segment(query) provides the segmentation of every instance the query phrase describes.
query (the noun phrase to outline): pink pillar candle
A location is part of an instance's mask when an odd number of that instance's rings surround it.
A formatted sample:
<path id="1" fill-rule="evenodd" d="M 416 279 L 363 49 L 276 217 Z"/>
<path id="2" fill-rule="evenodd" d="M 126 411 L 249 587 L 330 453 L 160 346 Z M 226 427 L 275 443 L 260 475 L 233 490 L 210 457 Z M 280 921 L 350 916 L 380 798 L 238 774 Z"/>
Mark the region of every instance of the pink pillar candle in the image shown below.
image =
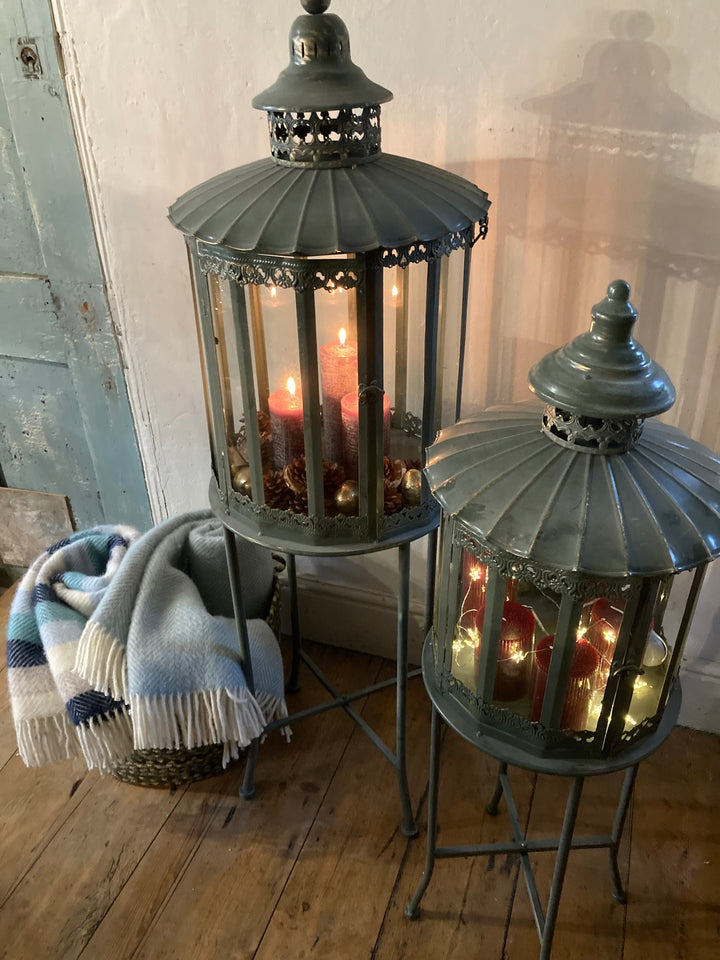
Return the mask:
<path id="1" fill-rule="evenodd" d="M 567 691 L 560 722 L 560 729 L 585 730 L 587 725 L 588 711 L 595 686 L 595 675 L 600 663 L 599 654 L 589 642 L 581 638 L 576 640 Z M 555 636 L 550 634 L 539 641 L 535 653 L 535 661 L 536 673 L 531 714 L 530 719 L 535 722 L 540 720 Z"/>
<path id="2" fill-rule="evenodd" d="M 532 641 L 534 632 L 534 615 L 530 608 L 512 601 L 505 601 L 503 609 L 502 622 L 493 696 L 494 700 L 502 702 L 517 700 L 529 694 Z M 482 630 L 485 613 L 485 605 L 478 609 L 478 629 Z M 481 641 L 475 649 L 476 675 L 479 666 L 481 646 Z"/>
<path id="3" fill-rule="evenodd" d="M 358 474 L 359 407 L 359 400 L 356 392 L 345 394 L 341 400 L 341 408 L 343 443 L 343 461 L 348 477 L 357 478 Z M 383 453 L 387 456 L 389 452 L 390 424 L 390 401 L 388 396 L 383 394 Z"/>
<path id="4" fill-rule="evenodd" d="M 294 380 L 289 378 L 287 388 L 276 391 L 268 397 L 272 436 L 273 466 L 275 470 L 281 470 L 295 458 L 304 452 L 304 441 L 302 396 L 296 392 Z"/>
<path id="5" fill-rule="evenodd" d="M 343 453 L 341 399 L 348 393 L 358 393 L 358 379 L 357 342 L 345 340 L 345 329 L 341 328 L 338 341 L 322 345 L 319 352 L 321 379 L 323 423 L 323 451 L 325 459 L 332 462 L 342 462 Z"/>

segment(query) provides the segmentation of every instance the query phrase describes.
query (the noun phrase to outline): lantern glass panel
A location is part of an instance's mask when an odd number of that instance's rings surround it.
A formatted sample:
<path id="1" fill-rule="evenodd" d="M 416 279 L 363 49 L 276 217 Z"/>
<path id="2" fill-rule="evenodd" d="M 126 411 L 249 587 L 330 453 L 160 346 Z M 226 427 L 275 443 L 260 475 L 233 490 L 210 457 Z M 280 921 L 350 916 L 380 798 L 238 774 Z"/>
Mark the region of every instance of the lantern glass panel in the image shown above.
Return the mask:
<path id="1" fill-rule="evenodd" d="M 235 464 L 234 453 L 238 431 L 244 422 L 244 407 L 241 385 L 242 381 L 236 334 L 236 324 L 230 294 L 230 280 L 221 280 L 215 275 L 210 275 L 208 279 L 215 350 L 220 389 L 225 440 L 229 453 L 231 471 Z"/>
<path id="2" fill-rule="evenodd" d="M 632 700 L 626 717 L 625 730 L 630 730 L 647 718 L 653 717 L 661 707 L 668 671 L 673 663 L 679 665 L 677 647 L 684 642 L 682 627 L 683 618 L 688 604 L 696 571 L 685 571 L 668 578 L 661 587 L 654 612 L 654 616 L 642 656 L 643 673 L 635 681 Z"/>
<path id="3" fill-rule="evenodd" d="M 442 427 L 454 423 L 459 415 L 457 408 L 458 392 L 458 377 L 463 365 L 463 312 L 462 308 L 464 287 L 463 278 L 465 262 L 465 251 L 457 250 L 441 260 L 440 291 L 440 304 L 438 336 L 436 417 L 433 434 Z"/>
<path id="4" fill-rule="evenodd" d="M 270 394 L 287 387 L 288 378 L 294 378 L 297 395 L 301 395 L 300 365 L 296 331 L 296 307 L 294 290 L 274 285 L 268 286 L 247 284 L 244 289 L 251 308 L 253 353 L 254 359 L 253 367 L 262 385 L 258 397 L 259 405 L 269 412 L 268 403 Z M 265 370 L 261 372 L 262 358 L 265 364 Z"/>

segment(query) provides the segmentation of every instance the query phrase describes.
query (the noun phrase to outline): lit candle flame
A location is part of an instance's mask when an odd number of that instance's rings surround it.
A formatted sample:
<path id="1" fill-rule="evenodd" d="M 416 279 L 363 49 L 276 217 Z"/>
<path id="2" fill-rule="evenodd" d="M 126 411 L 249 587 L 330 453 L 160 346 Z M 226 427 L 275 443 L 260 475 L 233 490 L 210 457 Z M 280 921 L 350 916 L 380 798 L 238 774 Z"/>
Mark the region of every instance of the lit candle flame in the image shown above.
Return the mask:
<path id="1" fill-rule="evenodd" d="M 274 299 L 277 295 L 277 290 L 276 286 L 271 286 L 269 289 L 270 297 Z"/>
<path id="2" fill-rule="evenodd" d="M 340 345 L 344 347 L 346 341 L 347 333 L 344 327 L 340 328 L 338 336 L 339 337 Z"/>
<path id="3" fill-rule="evenodd" d="M 287 381 L 287 389 L 293 399 L 296 395 L 296 386 L 295 381 L 293 377 L 289 377 Z"/>
<path id="4" fill-rule="evenodd" d="M 396 298 L 398 295 L 398 288 L 394 283 L 391 290 L 393 298 Z"/>

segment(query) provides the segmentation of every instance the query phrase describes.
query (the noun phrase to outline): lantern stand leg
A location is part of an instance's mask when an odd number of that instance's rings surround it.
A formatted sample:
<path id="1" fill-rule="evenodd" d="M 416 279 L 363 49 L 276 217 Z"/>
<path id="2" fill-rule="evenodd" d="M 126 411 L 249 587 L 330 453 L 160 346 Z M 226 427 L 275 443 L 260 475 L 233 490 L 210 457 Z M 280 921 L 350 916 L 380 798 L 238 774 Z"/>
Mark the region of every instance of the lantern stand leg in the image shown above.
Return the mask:
<path id="1" fill-rule="evenodd" d="M 506 762 L 502 761 L 499 764 L 498 778 L 494 794 L 492 798 L 486 807 L 486 812 L 491 816 L 497 816 L 499 809 L 499 803 L 503 795 L 503 785 L 502 778 L 507 775 L 507 771 L 508 767 Z"/>
<path id="2" fill-rule="evenodd" d="M 410 590 L 410 542 L 399 545 L 398 551 L 399 571 L 399 582 L 397 616 L 397 659 L 396 682 L 396 765 L 402 809 L 401 833 L 408 837 L 416 836 L 418 832 L 413 813 L 407 774 L 406 747 L 408 664 L 409 594 Z"/>
<path id="3" fill-rule="evenodd" d="M 635 764 L 626 771 L 622 789 L 611 833 L 611 844 L 609 848 L 609 856 L 612 885 L 612 895 L 616 901 L 623 904 L 627 902 L 627 895 L 623 886 L 618 865 L 618 850 L 621 839 L 638 770 L 639 765 Z"/>
<path id="4" fill-rule="evenodd" d="M 584 784 L 584 776 L 573 777 L 567 802 L 557 853 L 545 920 L 542 930 L 540 960 L 549 960 L 552 947 L 552 943 L 569 853 L 572 845 L 572 841 L 578 809 Z"/>
<path id="5" fill-rule="evenodd" d="M 296 559 L 294 554 L 286 553 L 290 607 L 292 654 L 290 674 L 286 686 L 286 693 L 296 693 L 300 691 L 299 678 L 299 669 L 302 656 L 300 631 L 296 566 Z"/>
<path id="6" fill-rule="evenodd" d="M 428 790 L 428 815 L 425 866 L 423 874 L 415 892 L 405 908 L 405 916 L 409 919 L 416 919 L 420 901 L 426 890 L 429 883 L 434 869 L 437 832 L 437 816 L 440 752 L 440 734 L 442 718 L 433 704 L 431 720 L 429 785 Z"/>
<path id="7" fill-rule="evenodd" d="M 242 592 L 239 561 L 235 534 L 223 525 L 224 538 L 232 601 L 240 649 L 240 659 L 248 690 L 254 696 L 255 690 L 251 656 Z M 258 752 L 259 738 L 254 738 L 249 745 L 243 782 L 239 791 L 240 796 L 246 799 L 252 798 L 255 792 L 254 775 Z"/>

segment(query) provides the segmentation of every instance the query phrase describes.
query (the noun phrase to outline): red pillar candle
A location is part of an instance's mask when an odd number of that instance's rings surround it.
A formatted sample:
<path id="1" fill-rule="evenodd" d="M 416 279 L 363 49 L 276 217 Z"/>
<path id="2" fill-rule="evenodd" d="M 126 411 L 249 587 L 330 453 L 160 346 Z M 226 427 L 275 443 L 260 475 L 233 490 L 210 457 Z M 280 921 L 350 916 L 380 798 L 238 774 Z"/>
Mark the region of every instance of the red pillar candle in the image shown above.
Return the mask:
<path id="1" fill-rule="evenodd" d="M 493 697 L 497 701 L 508 701 L 517 700 L 529 694 L 529 689 L 532 642 L 534 630 L 534 615 L 530 608 L 512 601 L 505 601 L 503 609 L 502 622 Z M 475 650 L 475 662 L 476 680 L 480 660 L 481 638 Z M 478 609 L 478 629 L 482 630 L 485 613 L 485 605 Z"/>
<path id="2" fill-rule="evenodd" d="M 587 725 L 588 711 L 595 686 L 595 675 L 600 663 L 600 656 L 593 646 L 585 639 L 576 639 L 567 692 L 560 722 L 560 729 L 585 730 Z M 535 721 L 540 720 L 555 636 L 550 635 L 541 639 L 537 646 L 534 657 L 536 672 L 530 720 Z"/>
<path id="3" fill-rule="evenodd" d="M 346 341 L 346 331 L 342 327 L 339 332 L 338 342 L 325 343 L 319 350 L 321 378 L 323 422 L 323 443 L 324 457 L 329 461 L 341 462 L 343 455 L 341 400 L 347 394 L 352 393 L 357 394 L 358 384 L 357 343 L 353 341 Z"/>
<path id="4" fill-rule="evenodd" d="M 595 678 L 595 685 L 597 690 L 604 690 L 607 683 L 612 662 L 614 656 L 617 638 L 617 628 L 605 620 L 593 620 L 588 628 L 583 638 L 592 645 L 599 655 L 599 665 Z"/>
<path id="5" fill-rule="evenodd" d="M 619 631 L 624 611 L 624 602 L 620 602 L 613 604 L 606 598 L 599 598 L 592 602 L 590 618 L 590 624 L 602 621 L 606 622 L 615 632 L 616 636 Z"/>
<path id="6" fill-rule="evenodd" d="M 268 397 L 272 436 L 273 464 L 274 469 L 281 470 L 295 458 L 304 452 L 304 441 L 302 396 L 296 390 L 294 378 L 290 377 L 287 382 L 287 388 L 276 391 Z"/>
<path id="7" fill-rule="evenodd" d="M 345 394 L 341 400 L 342 433 L 343 437 L 343 459 L 345 468 L 349 477 L 357 477 L 358 473 L 359 406 L 359 402 L 357 392 Z M 388 396 L 383 394 L 383 447 L 384 455 L 388 456 L 389 450 L 390 422 L 390 401 Z"/>

